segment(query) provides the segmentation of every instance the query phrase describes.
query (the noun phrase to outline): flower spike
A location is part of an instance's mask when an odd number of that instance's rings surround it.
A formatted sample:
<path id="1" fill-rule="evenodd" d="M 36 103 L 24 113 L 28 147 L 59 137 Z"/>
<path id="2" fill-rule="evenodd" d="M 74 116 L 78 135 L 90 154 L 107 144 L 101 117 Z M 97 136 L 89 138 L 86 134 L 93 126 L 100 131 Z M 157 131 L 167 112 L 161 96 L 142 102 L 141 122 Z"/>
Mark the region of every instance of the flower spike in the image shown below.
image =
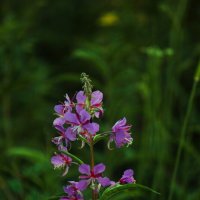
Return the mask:
<path id="1" fill-rule="evenodd" d="M 103 116 L 103 93 L 98 90 L 92 91 L 93 87 L 89 76 L 82 72 L 81 76 L 81 80 L 83 84 L 83 90 L 79 91 L 71 98 L 66 94 L 65 97 L 65 101 L 54 106 L 56 117 L 53 122 L 53 125 L 56 130 L 57 134 L 51 141 L 57 146 L 59 153 L 55 153 L 51 158 L 51 162 L 55 169 L 64 169 L 63 176 L 65 176 L 72 164 L 78 165 L 78 170 L 80 174 L 77 181 L 68 181 L 67 185 L 63 187 L 64 192 L 65 194 L 59 200 L 84 200 L 84 191 L 90 189 L 92 190 L 92 200 L 96 200 L 99 199 L 102 192 L 107 187 L 121 186 L 127 184 L 135 183 L 134 174 L 132 169 L 125 170 L 121 178 L 116 182 L 105 176 L 104 175 L 106 167 L 103 163 L 95 164 L 94 151 L 94 145 L 100 140 L 107 138 L 109 138 L 107 145 L 109 150 L 113 150 L 111 143 L 113 142 L 117 148 L 131 145 L 133 140 L 130 133 L 131 125 L 127 125 L 126 117 L 117 121 L 113 126 L 111 130 L 101 133 L 99 133 L 100 126 L 95 120 Z M 90 151 L 90 165 L 85 163 L 78 157 L 70 152 L 71 148 L 77 140 L 81 140 L 81 155 L 86 143 L 89 145 Z"/>

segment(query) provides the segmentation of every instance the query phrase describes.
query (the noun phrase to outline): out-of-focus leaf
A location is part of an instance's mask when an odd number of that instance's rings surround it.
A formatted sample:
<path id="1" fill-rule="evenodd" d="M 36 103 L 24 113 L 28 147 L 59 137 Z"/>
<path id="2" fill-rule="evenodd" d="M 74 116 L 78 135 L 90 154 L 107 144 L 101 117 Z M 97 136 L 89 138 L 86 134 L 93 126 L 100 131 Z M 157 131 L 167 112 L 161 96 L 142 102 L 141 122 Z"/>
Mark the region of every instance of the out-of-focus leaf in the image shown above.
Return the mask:
<path id="1" fill-rule="evenodd" d="M 81 49 L 79 49 L 74 52 L 73 56 L 79 58 L 89 61 L 96 65 L 96 66 L 104 76 L 107 76 L 109 68 L 106 63 L 105 60 L 102 59 L 100 55 L 95 52 L 91 50 Z"/>
<path id="2" fill-rule="evenodd" d="M 25 147 L 14 147 L 10 149 L 7 152 L 8 155 L 11 156 L 26 158 L 26 159 L 35 161 L 40 162 L 47 162 L 49 161 L 46 155 L 41 152 L 37 150 Z"/>
<path id="3" fill-rule="evenodd" d="M 23 188 L 22 183 L 20 180 L 16 179 L 12 179 L 8 181 L 8 184 L 12 191 L 17 192 L 15 193 L 21 194 L 23 192 Z"/>
<path id="4" fill-rule="evenodd" d="M 78 82 L 79 84 L 80 80 L 80 75 L 78 74 L 69 73 L 67 74 L 62 74 L 58 76 L 56 76 L 48 82 L 51 84 L 54 84 L 58 82 L 58 83 L 61 82 L 68 82 L 66 81 L 73 82 Z"/>
<path id="5" fill-rule="evenodd" d="M 108 188 L 102 193 L 102 195 L 99 200 L 107 200 L 111 199 L 117 195 L 123 193 L 129 192 L 133 195 L 134 193 L 137 197 L 139 195 L 141 191 L 145 192 L 149 192 L 154 193 L 158 195 L 159 193 L 152 189 L 148 187 L 138 184 L 127 184 L 125 185 L 118 185 L 114 187 Z"/>

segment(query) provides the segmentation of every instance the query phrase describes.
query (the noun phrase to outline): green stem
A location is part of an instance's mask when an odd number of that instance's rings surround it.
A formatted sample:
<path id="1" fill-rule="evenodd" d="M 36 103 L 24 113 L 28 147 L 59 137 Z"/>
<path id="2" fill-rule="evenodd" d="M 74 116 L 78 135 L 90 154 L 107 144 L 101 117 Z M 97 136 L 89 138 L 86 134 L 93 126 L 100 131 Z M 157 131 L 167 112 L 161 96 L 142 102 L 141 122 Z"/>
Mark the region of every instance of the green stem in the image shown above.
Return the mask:
<path id="1" fill-rule="evenodd" d="M 193 101 L 195 96 L 197 85 L 199 80 L 199 76 L 198 72 L 200 67 L 200 62 L 197 68 L 197 75 L 195 76 L 193 84 L 192 89 L 189 100 L 186 113 L 183 124 L 181 131 L 180 140 L 176 157 L 175 166 L 173 172 L 171 183 L 170 190 L 168 198 L 168 200 L 172 200 L 173 194 L 173 190 L 175 185 L 177 174 L 178 168 L 180 163 L 180 159 L 182 151 L 182 150 L 184 143 L 187 126 L 189 122 L 189 118 L 192 110 Z"/>
<path id="2" fill-rule="evenodd" d="M 92 171 L 94 167 L 94 152 L 93 143 L 93 139 L 91 135 L 90 136 L 90 153 L 91 163 L 91 167 Z"/>
<path id="3" fill-rule="evenodd" d="M 61 152 L 69 156 L 75 160 L 80 164 L 81 164 L 85 163 L 74 155 L 70 153 L 67 151 L 61 150 Z"/>
<path id="4" fill-rule="evenodd" d="M 105 138 L 111 134 L 112 132 L 113 131 L 108 131 L 106 132 L 105 132 L 98 134 L 95 136 L 94 136 L 93 140 L 93 144 L 95 144 L 99 141 Z"/>
<path id="5" fill-rule="evenodd" d="M 94 150 L 93 146 L 94 146 L 92 135 L 90 135 L 90 154 L 91 164 L 91 168 L 92 172 L 94 168 Z M 92 189 L 92 200 L 96 200 L 96 193 L 94 189 Z"/>

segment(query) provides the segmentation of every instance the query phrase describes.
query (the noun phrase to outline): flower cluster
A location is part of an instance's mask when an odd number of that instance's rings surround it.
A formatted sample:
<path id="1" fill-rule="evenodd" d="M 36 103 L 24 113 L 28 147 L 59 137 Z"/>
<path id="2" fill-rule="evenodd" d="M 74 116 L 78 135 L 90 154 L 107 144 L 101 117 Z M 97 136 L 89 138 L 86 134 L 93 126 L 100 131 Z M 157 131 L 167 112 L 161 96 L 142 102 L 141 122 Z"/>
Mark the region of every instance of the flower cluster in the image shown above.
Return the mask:
<path id="1" fill-rule="evenodd" d="M 107 177 L 103 176 L 106 166 L 102 163 L 94 165 L 94 155 L 93 148 L 95 136 L 99 135 L 103 137 L 109 137 L 108 143 L 109 147 L 113 141 L 117 148 L 123 147 L 125 145 L 129 146 L 132 142 L 132 138 L 130 132 L 131 126 L 127 124 L 126 117 L 116 122 L 112 128 L 112 130 L 105 133 L 98 133 L 100 128 L 99 124 L 93 121 L 103 116 L 104 111 L 102 105 L 103 93 L 97 90 L 97 91 L 92 92 L 92 87 L 88 78 L 84 73 L 83 78 L 84 85 L 83 88 L 85 89 L 78 92 L 75 97 L 75 101 L 69 98 L 70 97 L 66 94 L 64 103 L 59 104 L 54 107 L 57 116 L 53 123 L 53 124 L 59 135 L 53 138 L 52 141 L 57 147 L 59 152 L 52 156 L 51 161 L 55 168 L 64 168 L 63 176 L 67 174 L 69 167 L 73 164 L 78 164 L 80 174 L 78 182 L 73 181 L 69 181 L 69 185 L 64 187 L 65 196 L 61 197 L 61 200 L 83 200 L 83 191 L 90 187 L 93 192 L 93 200 L 97 199 L 100 189 L 106 187 L 113 187 L 118 184 L 123 184 L 134 183 L 133 170 L 130 169 L 125 171 L 122 177 L 116 182 L 112 181 Z M 74 142 L 77 140 L 81 140 L 84 144 L 85 142 L 89 145 L 91 154 L 91 165 L 86 164 L 81 162 L 77 163 L 76 157 L 70 156 L 69 150 L 73 141 Z"/>

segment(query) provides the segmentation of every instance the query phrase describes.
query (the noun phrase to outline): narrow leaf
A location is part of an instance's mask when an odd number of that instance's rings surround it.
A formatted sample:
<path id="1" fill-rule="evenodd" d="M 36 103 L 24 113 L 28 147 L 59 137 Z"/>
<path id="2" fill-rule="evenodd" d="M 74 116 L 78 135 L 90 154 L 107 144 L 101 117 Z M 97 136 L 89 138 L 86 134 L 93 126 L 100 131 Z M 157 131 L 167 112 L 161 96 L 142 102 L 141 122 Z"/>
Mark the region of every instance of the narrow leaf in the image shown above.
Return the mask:
<path id="1" fill-rule="evenodd" d="M 108 200 L 122 193 L 131 192 L 132 194 L 131 196 L 135 194 L 137 197 L 138 195 L 138 191 L 140 190 L 150 192 L 157 194 L 161 194 L 152 189 L 148 187 L 138 184 L 127 184 L 125 185 L 118 185 L 114 187 L 108 188 L 105 190 L 99 200 Z"/>
<path id="2" fill-rule="evenodd" d="M 37 161 L 43 162 L 47 162 L 48 160 L 46 156 L 46 155 L 41 152 L 37 150 L 25 147 L 14 147 L 10 149 L 7 152 L 8 155 L 11 156 L 15 156 L 25 158 L 29 160 L 33 160 L 39 162 Z"/>

